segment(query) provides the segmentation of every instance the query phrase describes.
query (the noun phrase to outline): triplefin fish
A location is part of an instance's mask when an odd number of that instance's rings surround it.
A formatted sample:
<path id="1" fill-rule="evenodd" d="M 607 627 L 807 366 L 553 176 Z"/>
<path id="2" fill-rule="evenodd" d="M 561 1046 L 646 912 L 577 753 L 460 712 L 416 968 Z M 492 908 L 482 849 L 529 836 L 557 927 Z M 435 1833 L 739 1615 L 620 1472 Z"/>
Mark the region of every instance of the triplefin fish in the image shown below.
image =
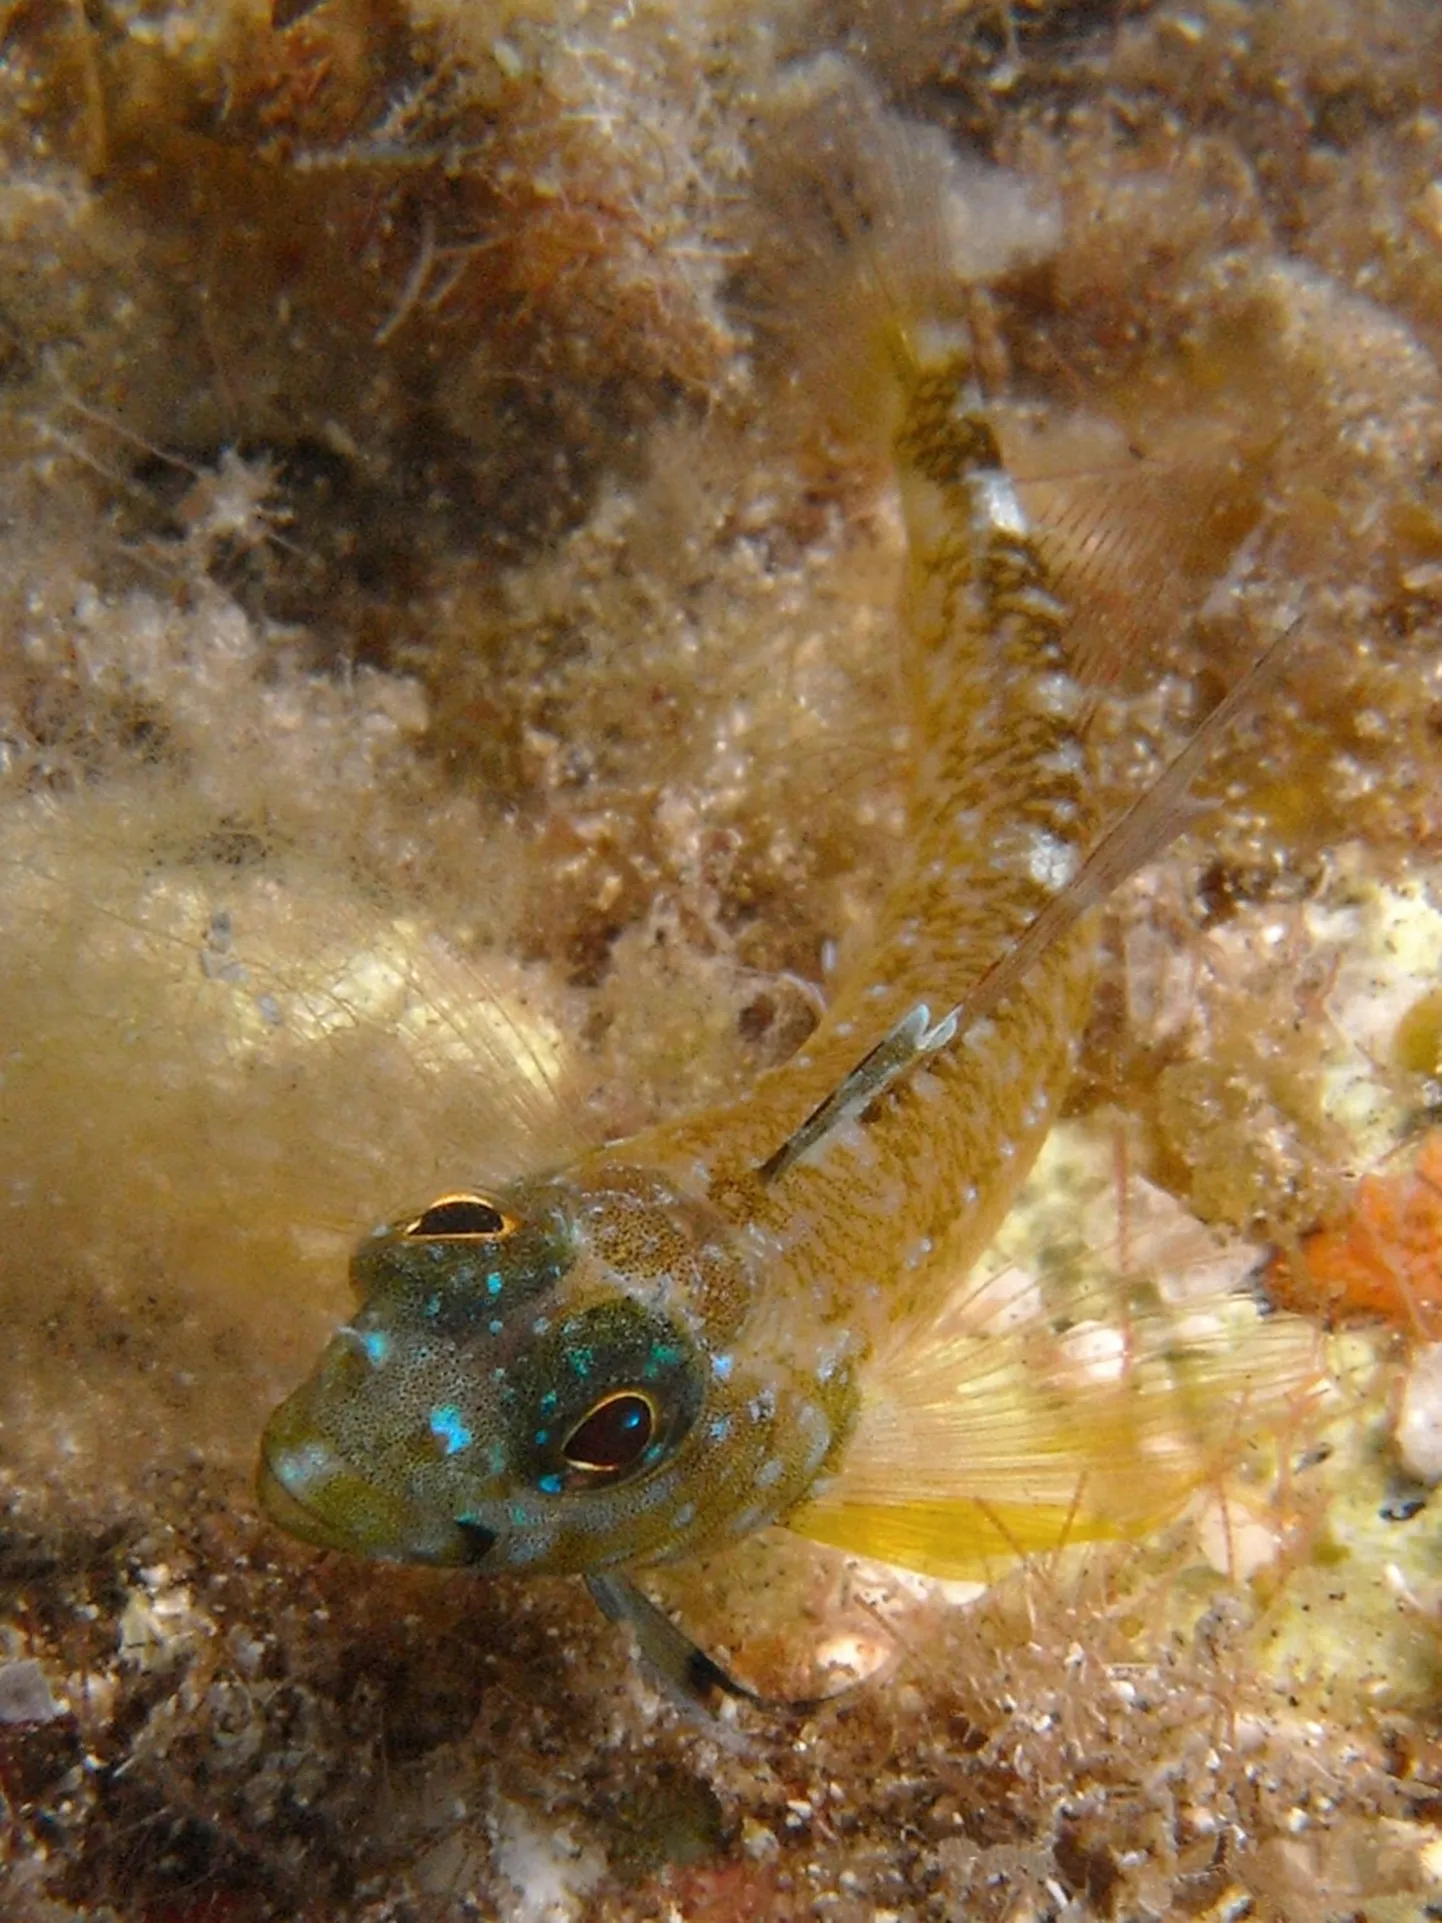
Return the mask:
<path id="1" fill-rule="evenodd" d="M 867 948 L 851 963 L 802 1051 L 740 1095 L 494 1190 L 464 1184 L 371 1233 L 353 1258 L 357 1311 L 265 1430 L 260 1490 L 272 1518 L 308 1541 L 382 1558 L 587 1577 L 607 1613 L 628 1616 L 657 1665 L 694 1696 L 728 1683 L 631 1585 L 627 1574 L 783 1523 L 808 1537 L 942 1576 L 975 1576 L 1007 1557 L 1081 1540 L 1139 1534 L 1181 1507 L 1227 1437 L 1276 1415 L 1307 1377 L 1311 1348 L 1287 1318 L 1258 1319 L 1244 1343 L 1136 1312 L 1099 1366 L 1078 1368 L 1075 1332 L 1002 1313 L 970 1276 L 1052 1127 L 1076 1059 L 1095 971 L 1094 904 L 1177 830 L 1191 773 L 1232 712 L 1213 717 L 1176 768 L 1118 825 L 1104 823 L 1091 729 L 1097 698 L 1060 591 L 1004 463 L 964 328 L 934 310 L 934 249 L 913 288 L 903 262 L 914 211 L 897 203 L 905 168 L 882 168 L 883 221 L 869 220 L 868 292 L 846 308 L 893 393 L 892 453 L 908 548 L 898 641 L 915 745 L 902 858 Z M 878 143 L 906 139 L 877 121 Z"/>

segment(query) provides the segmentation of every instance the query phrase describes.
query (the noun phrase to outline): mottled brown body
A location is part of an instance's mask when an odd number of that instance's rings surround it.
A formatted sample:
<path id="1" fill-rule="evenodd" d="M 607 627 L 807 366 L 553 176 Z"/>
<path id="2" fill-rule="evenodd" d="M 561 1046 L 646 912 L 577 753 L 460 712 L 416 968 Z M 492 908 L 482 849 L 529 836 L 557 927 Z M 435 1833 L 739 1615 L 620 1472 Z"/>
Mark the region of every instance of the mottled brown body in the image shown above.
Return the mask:
<path id="1" fill-rule="evenodd" d="M 992 1015 L 934 1051 L 775 1183 L 757 1183 L 753 1173 L 882 1038 L 918 1004 L 940 1020 L 1007 953 L 1045 904 L 1072 879 L 1095 832 L 1096 781 L 1084 732 L 1088 702 L 1066 659 L 1064 607 L 1051 594 L 1041 550 L 1025 527 L 962 361 L 914 373 L 896 449 L 910 548 L 900 643 L 917 744 L 902 869 L 886 899 L 873 940 L 841 980 L 825 1018 L 798 1057 L 762 1079 L 741 1100 L 650 1132 L 628 1150 L 684 1181 L 703 1181 L 726 1213 L 758 1223 L 785 1251 L 783 1289 L 792 1339 L 812 1316 L 828 1327 L 850 1322 L 863 1346 L 884 1327 L 935 1307 L 934 1254 L 952 1277 L 986 1245 L 1031 1163 L 1069 1072 L 1091 982 L 1091 943 L 1083 932 L 1059 943 Z"/>

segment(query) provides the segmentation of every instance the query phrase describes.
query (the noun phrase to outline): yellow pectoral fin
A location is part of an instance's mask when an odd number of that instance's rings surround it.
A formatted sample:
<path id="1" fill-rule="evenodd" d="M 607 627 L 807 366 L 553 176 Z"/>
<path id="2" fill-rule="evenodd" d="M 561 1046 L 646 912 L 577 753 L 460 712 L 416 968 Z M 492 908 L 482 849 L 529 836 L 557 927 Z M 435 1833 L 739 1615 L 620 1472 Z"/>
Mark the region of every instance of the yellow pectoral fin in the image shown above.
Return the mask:
<path id="1" fill-rule="evenodd" d="M 976 1579 L 996 1574 L 1007 1561 L 1081 1542 L 1144 1536 L 1179 1512 L 1195 1489 L 1218 1475 L 1229 1460 L 1303 1406 L 1321 1378 L 1317 1333 L 1299 1318 L 1259 1316 L 1251 1305 L 1226 1298 L 1207 1316 L 1150 1312 L 1122 1323 L 1079 1322 L 1060 1332 L 1042 1326 L 962 1334 L 934 1328 L 879 1362 L 863 1389 L 862 1413 L 838 1470 L 787 1520 L 788 1527 L 812 1539 L 938 1577 Z"/>
<path id="2" fill-rule="evenodd" d="M 1050 1552 L 1070 1543 L 1136 1534 L 1137 1530 L 1047 1504 L 993 1503 L 977 1498 L 961 1497 L 952 1501 L 927 1500 L 892 1504 L 820 1501 L 806 1505 L 787 1518 L 787 1526 L 800 1535 L 832 1547 L 946 1580 L 988 1580 L 1019 1557 Z"/>

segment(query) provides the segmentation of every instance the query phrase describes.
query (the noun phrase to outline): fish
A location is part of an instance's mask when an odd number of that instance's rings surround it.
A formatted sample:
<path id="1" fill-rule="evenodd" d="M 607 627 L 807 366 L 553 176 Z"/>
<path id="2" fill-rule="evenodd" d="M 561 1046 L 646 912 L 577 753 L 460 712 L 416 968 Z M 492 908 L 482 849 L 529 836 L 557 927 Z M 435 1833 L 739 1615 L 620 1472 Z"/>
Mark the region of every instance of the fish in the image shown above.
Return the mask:
<path id="1" fill-rule="evenodd" d="M 937 1577 L 970 1577 L 1067 1543 L 1140 1536 L 1180 1510 L 1223 1447 L 1293 1404 L 1310 1371 L 1310 1349 L 1290 1317 L 1256 1318 L 1241 1342 L 1226 1328 L 1139 1306 L 1119 1323 L 1084 1301 L 1056 1317 L 971 1279 L 1055 1121 L 1076 1062 L 1097 966 L 1096 905 L 1189 821 L 1192 778 L 1224 730 L 1286 664 L 1288 635 L 1278 639 L 1143 798 L 1108 826 L 1093 737 L 1104 663 L 1080 644 L 1067 596 L 1007 468 L 965 325 L 937 310 L 934 234 L 908 273 L 918 140 L 872 114 L 874 211 L 848 221 L 861 265 L 847 315 L 889 390 L 891 459 L 908 549 L 896 632 L 914 742 L 903 851 L 868 945 L 841 974 L 818 1026 L 796 1055 L 730 1098 L 495 1187 L 462 1182 L 367 1234 L 350 1264 L 356 1305 L 309 1377 L 270 1416 L 260 1449 L 259 1498 L 271 1520 L 306 1542 L 377 1559 L 586 1579 L 605 1613 L 630 1624 L 651 1667 L 683 1702 L 753 1695 L 694 1645 L 637 1587 L 635 1575 L 772 1527 Z"/>

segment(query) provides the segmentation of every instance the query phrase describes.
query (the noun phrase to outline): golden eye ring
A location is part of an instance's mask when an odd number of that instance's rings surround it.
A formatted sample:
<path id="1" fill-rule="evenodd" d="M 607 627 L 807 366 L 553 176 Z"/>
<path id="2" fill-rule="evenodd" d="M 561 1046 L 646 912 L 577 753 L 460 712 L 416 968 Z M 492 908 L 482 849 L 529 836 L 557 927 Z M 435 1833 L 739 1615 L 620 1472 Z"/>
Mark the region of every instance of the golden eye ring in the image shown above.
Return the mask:
<path id="1" fill-rule="evenodd" d="M 512 1234 L 519 1225 L 518 1219 L 500 1208 L 486 1196 L 473 1192 L 454 1192 L 439 1197 L 403 1227 L 401 1233 L 409 1239 L 427 1240 L 498 1241 Z"/>
<path id="2" fill-rule="evenodd" d="M 641 1388 L 627 1387 L 600 1398 L 571 1430 L 562 1445 L 562 1455 L 570 1469 L 594 1476 L 617 1475 L 635 1466 L 649 1446 L 659 1427 L 659 1411 L 654 1399 Z"/>

